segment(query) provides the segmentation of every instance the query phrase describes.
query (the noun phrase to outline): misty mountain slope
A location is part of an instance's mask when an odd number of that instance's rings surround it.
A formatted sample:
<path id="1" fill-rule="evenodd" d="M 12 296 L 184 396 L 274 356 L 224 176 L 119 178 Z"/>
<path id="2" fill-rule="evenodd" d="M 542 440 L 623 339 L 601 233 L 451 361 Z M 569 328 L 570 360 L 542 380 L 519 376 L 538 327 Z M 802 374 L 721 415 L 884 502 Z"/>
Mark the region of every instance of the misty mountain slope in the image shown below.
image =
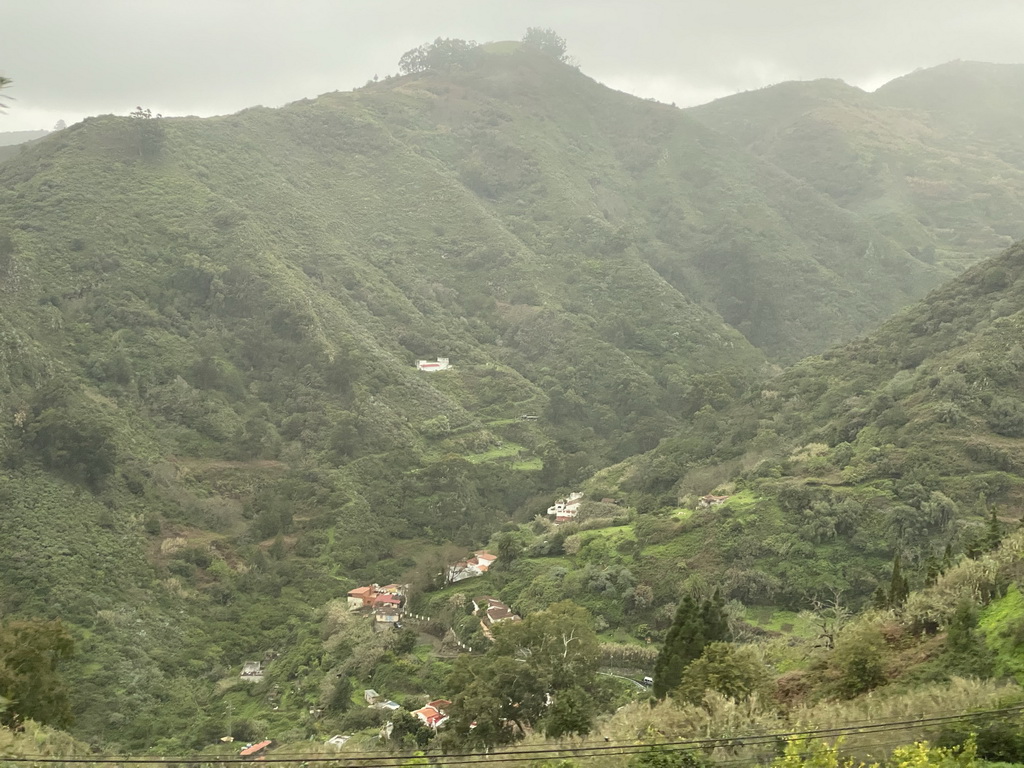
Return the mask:
<path id="1" fill-rule="evenodd" d="M 444 353 L 466 364 L 508 362 L 514 365 L 585 366 L 579 375 L 565 373 L 560 386 L 578 385 L 584 394 L 603 380 L 595 365 L 611 366 L 647 378 L 673 355 L 685 374 L 725 362 L 739 337 L 694 303 L 665 286 L 653 271 L 620 269 L 629 258 L 592 260 L 583 280 L 601 281 L 601 321 L 589 314 L 563 311 L 572 291 L 595 304 L 583 288 L 558 289 L 569 277 L 559 264 L 545 263 L 518 241 L 464 189 L 439 175 L 432 165 L 373 131 L 387 157 L 368 163 L 355 152 L 333 156 L 308 146 L 309 138 L 289 139 L 287 121 L 265 110 L 238 117 L 267 124 L 268 144 L 256 153 L 238 148 L 233 137 L 213 149 L 198 144 L 206 123 L 169 123 L 162 134 L 166 154 L 186 158 L 186 168 L 171 161 L 139 164 L 105 191 L 103 206 L 63 210 L 60 238 L 67 238 L 68 263 L 52 259 L 34 281 L 56 295 L 74 291 L 108 304 L 111 291 L 123 305 L 116 312 L 162 299 L 152 294 L 122 293 L 127 287 L 154 285 L 185 291 L 192 305 L 174 310 L 206 331 L 212 315 L 240 340 L 235 349 L 215 348 L 216 355 L 233 355 L 242 369 L 256 369 L 267 332 L 283 334 L 315 356 L 334 358 L 348 344 L 368 347 L 353 354 L 371 356 L 376 369 L 423 382 L 410 368 L 414 357 Z M 113 256 L 164 247 L 161 257 L 107 266 L 108 272 L 83 280 L 71 262 L 81 261 L 95 271 L 86 248 Z M 614 317 L 645 318 L 642 341 L 636 333 L 627 341 L 611 322 Z M 591 336 L 602 363 L 586 358 L 571 360 L 582 347 L 572 338 L 580 332 Z M 77 226 L 95 230 L 98 221 L 114 241 L 91 242 L 71 236 Z M 109 133 L 100 131 L 93 163 L 96 172 L 110 160 Z M 13 270 L 23 269 L 33 252 L 32 238 L 25 234 Z M 16 214 L 25 231 L 35 199 Z M 736 350 L 741 367 L 756 362 L 758 355 Z M 631 358 L 607 340 L 616 334 Z M 349 124 L 341 120 L 332 128 L 344 136 Z M 539 333 L 543 342 L 517 343 Z"/>
<path id="2" fill-rule="evenodd" d="M 653 267 L 683 294 L 699 297 L 771 356 L 790 359 L 866 328 L 937 281 L 942 273 L 913 258 L 871 228 L 791 177 L 753 158 L 727 138 L 709 131 L 677 110 L 610 91 L 569 68 L 526 54 L 510 57 L 484 56 L 472 69 L 443 80 L 432 74 L 371 86 L 354 95 L 393 122 L 392 133 L 412 145 L 432 152 L 537 251 L 549 255 L 619 247 L 615 240 L 634 244 L 639 258 Z M 573 225 L 562 237 L 553 236 L 542 222 L 553 216 Z M 403 116 L 394 117 L 395 102 L 387 90 L 402 98 Z M 351 95 L 321 97 L 339 104 Z"/>
<path id="3" fill-rule="evenodd" d="M 15 146 L 27 142 L 38 139 L 47 135 L 49 131 L 41 130 L 23 130 L 21 131 L 0 131 L 0 147 Z"/>
<path id="4" fill-rule="evenodd" d="M 634 500 L 646 508 L 692 507 L 697 495 L 719 491 L 732 497 L 722 508 L 696 512 L 681 522 L 664 512 L 648 521 L 657 533 L 648 545 L 652 574 L 678 560 L 682 569 L 720 578 L 730 594 L 747 602 L 799 604 L 826 586 L 864 598 L 889 577 L 888 563 L 898 551 L 915 579 L 922 579 L 928 561 L 949 545 L 954 553 L 978 551 L 991 545 L 993 514 L 1004 532 L 1017 522 L 1024 506 L 1021 470 L 1024 465 L 1024 349 L 1021 345 L 1024 298 L 1024 247 L 1019 245 L 980 265 L 901 313 L 868 337 L 795 365 L 743 402 L 715 414 L 701 414 L 687 430 L 661 444 L 656 450 L 597 479 L 605 489 L 610 476 L 618 478 L 619 488 L 642 494 Z"/>
<path id="5" fill-rule="evenodd" d="M 1019 128 L 1024 111 L 1021 95 L 1022 66 L 954 62 L 899 78 L 869 94 L 837 81 L 788 83 L 723 99 L 686 111 L 709 127 L 732 136 L 761 157 L 814 186 L 841 205 L 872 222 L 882 232 L 923 259 L 959 270 L 981 257 L 992 255 L 1024 235 L 1024 136 Z"/>
<path id="6" fill-rule="evenodd" d="M 318 553 L 357 568 L 390 551 L 387 537 L 423 530 L 443 506 L 434 489 L 404 471 L 517 443 L 528 456 L 545 452 L 546 482 L 654 445 L 681 410 L 697 410 L 710 397 L 729 397 L 763 362 L 738 333 L 670 289 L 652 270 L 612 271 L 599 262 L 583 280 L 600 281 L 600 314 L 543 306 L 544 297 L 568 294 L 566 273 L 538 264 L 470 195 L 400 148 L 401 166 L 369 173 L 356 162 L 327 167 L 324 155 L 274 132 L 258 152 L 230 128 L 232 121 L 275 121 L 274 112 L 258 111 L 223 121 L 175 121 L 165 125 L 94 120 L 6 167 L 5 346 L 9 367 L 3 400 L 18 418 L 4 426 L 5 451 L 13 461 L 43 464 L 99 488 L 126 473 L 133 476 L 169 455 L 238 461 L 280 459 L 297 466 L 310 463 L 334 474 L 316 483 L 339 487 L 358 501 L 374 484 L 372 529 Z M 439 542 L 456 537 L 470 545 L 533 487 L 526 479 L 515 494 L 483 500 L 474 489 L 481 482 L 494 483 L 494 465 L 461 467 L 455 512 L 432 527 Z M 171 497 L 164 513 L 189 524 L 232 532 L 231 521 L 206 520 L 204 510 L 177 510 Z M 451 356 L 456 368 L 434 379 L 413 370 L 415 357 Z M 404 183 L 445 203 L 434 209 L 415 193 L 393 195 Z M 162 157 L 146 157 L 148 134 L 156 126 Z M 540 425 L 507 425 L 524 413 L 543 417 Z M 64 436 L 51 422 L 57 417 L 72 421 L 74 434 Z M 480 259 L 508 263 L 481 275 Z M 369 515 L 358 503 L 344 514 Z M 325 502 L 309 498 L 313 517 Z M 383 474 L 375 457 L 390 457 Z M 98 438 L 105 451 L 86 452 Z"/>
<path id="7" fill-rule="evenodd" d="M 970 61 L 954 61 L 939 66 L 919 70 L 886 83 L 873 94 L 874 99 L 886 105 L 908 109 L 922 110 L 945 123 L 971 129 L 986 138 L 998 141 L 1010 138 L 1020 139 L 1019 114 L 1024 108 L 1024 64 L 998 64 Z"/>

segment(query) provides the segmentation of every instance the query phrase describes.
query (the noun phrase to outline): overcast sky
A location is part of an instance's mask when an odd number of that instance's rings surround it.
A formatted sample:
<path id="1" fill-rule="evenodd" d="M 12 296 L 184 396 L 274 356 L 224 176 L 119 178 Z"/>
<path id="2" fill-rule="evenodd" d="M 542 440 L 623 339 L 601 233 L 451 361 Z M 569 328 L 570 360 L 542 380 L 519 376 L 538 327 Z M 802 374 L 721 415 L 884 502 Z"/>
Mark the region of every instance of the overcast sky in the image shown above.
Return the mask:
<path id="1" fill-rule="evenodd" d="M 0 131 L 51 128 L 59 118 L 71 123 L 93 114 L 126 114 L 139 104 L 166 115 L 230 113 L 255 104 L 274 106 L 329 91 L 352 89 L 374 76 L 395 73 L 402 52 L 437 37 L 457 37 L 479 41 L 520 39 L 527 26 L 551 27 L 562 35 L 583 72 L 614 88 L 684 106 L 786 80 L 836 77 L 868 89 L 907 72 L 957 59 L 1018 63 L 1024 61 L 1024 1 L 1016 0 L 493 0 L 4 0 L 0 9 L 0 73 L 12 79 L 7 110 L 0 114 Z"/>

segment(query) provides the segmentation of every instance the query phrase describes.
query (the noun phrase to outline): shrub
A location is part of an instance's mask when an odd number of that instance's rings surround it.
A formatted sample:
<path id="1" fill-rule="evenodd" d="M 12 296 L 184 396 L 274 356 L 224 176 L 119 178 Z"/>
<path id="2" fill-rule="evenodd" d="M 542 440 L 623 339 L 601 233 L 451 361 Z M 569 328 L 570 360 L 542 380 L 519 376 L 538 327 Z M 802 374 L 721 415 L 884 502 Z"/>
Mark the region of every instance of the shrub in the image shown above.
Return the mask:
<path id="1" fill-rule="evenodd" d="M 853 625 L 837 639 L 835 648 L 829 660 L 829 664 L 837 675 L 835 683 L 836 692 L 843 697 L 852 698 L 872 690 L 885 682 L 883 659 L 884 642 L 881 633 L 877 627 L 865 624 Z"/>
<path id="2" fill-rule="evenodd" d="M 754 649 L 723 642 L 716 642 L 708 645 L 700 657 L 689 665 L 683 672 L 681 683 L 673 694 L 675 698 L 692 703 L 701 703 L 707 691 L 714 691 L 730 698 L 741 700 L 757 695 L 766 696 L 769 688 L 769 672 Z"/>

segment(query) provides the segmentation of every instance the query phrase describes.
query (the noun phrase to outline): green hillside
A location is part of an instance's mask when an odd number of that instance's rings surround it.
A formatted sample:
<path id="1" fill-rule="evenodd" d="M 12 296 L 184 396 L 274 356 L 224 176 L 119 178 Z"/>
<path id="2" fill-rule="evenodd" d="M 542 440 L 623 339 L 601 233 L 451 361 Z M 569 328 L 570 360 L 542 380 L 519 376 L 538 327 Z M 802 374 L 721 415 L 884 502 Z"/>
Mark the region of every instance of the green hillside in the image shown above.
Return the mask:
<path id="1" fill-rule="evenodd" d="M 398 139 L 424 148 L 450 168 L 515 235 L 548 258 L 559 253 L 614 251 L 625 246 L 643 264 L 652 266 L 673 288 L 713 309 L 773 359 L 790 360 L 866 329 L 948 274 L 920 261 L 833 203 L 675 109 L 611 91 L 568 67 L 526 54 L 510 57 L 484 55 L 450 87 L 429 74 L 378 84 L 359 93 L 361 104 L 389 106 L 382 116 L 397 125 L 390 130 Z M 570 228 L 557 235 L 547 232 L 544 220 L 564 221 Z"/>
<path id="2" fill-rule="evenodd" d="M 900 77 L 870 94 L 835 80 L 788 83 L 715 101 L 686 112 L 712 129 L 730 135 L 755 154 L 809 184 L 847 210 L 858 214 L 920 259 L 958 271 L 984 257 L 994 255 L 1024 235 L 1024 145 L 1018 128 L 1024 109 L 1024 66 L 955 62 Z"/>
<path id="3" fill-rule="evenodd" d="M 671 565 L 705 579 L 712 576 L 730 595 L 749 603 L 798 607 L 828 588 L 863 599 L 888 580 L 893 556 L 898 552 L 919 582 L 948 544 L 953 553 L 981 551 L 1020 520 L 1022 508 L 1021 454 L 1024 423 L 1021 393 L 1024 352 L 1020 345 L 1024 300 L 1024 248 L 1018 244 L 996 259 L 980 264 L 860 341 L 800 362 L 733 407 L 699 412 L 688 429 L 662 443 L 657 450 L 595 478 L 604 493 L 626 493 L 640 512 L 634 527 L 656 538 L 642 551 L 653 574 Z M 721 506 L 679 517 L 677 508 L 692 509 L 700 495 L 715 492 L 731 497 Z"/>
<path id="4" fill-rule="evenodd" d="M 481 582 L 535 615 L 568 596 L 598 615 L 602 639 L 624 643 L 664 636 L 676 599 L 697 583 L 720 580 L 730 596 L 776 608 L 796 608 L 823 582 L 864 598 L 884 575 L 897 544 L 911 561 L 952 539 L 965 550 L 990 505 L 1015 503 L 1016 351 L 991 371 L 987 353 L 1012 337 L 1021 250 L 965 276 L 864 341 L 801 363 L 764 385 L 774 368 L 866 331 L 949 275 L 867 218 L 678 110 L 618 93 L 527 47 L 498 46 L 466 53 L 425 71 L 286 106 L 212 119 L 99 116 L 32 143 L 0 165 L 0 508 L 0 616 L 63 620 L 78 649 L 65 665 L 75 737 L 98 747 L 178 754 L 215 746 L 224 735 L 297 743 L 346 730 L 374 739 L 383 718 L 358 693 L 373 686 L 411 709 L 450 690 L 461 673 L 485 676 L 509 660 L 479 654 L 460 667 L 445 630 L 467 623 L 465 590 L 439 590 L 447 565 L 490 543 L 503 563 Z M 410 583 L 412 607 L 434 617 L 408 631 L 376 634 L 341 602 L 349 588 L 368 583 Z M 578 531 L 532 520 L 558 494 L 581 484 L 599 501 Z M 587 687 L 552 667 L 569 703 L 597 697 L 608 710 L 638 694 L 627 684 L 597 680 L 595 659 L 586 659 Z M 726 507 L 692 514 L 692 497 L 734 482 Z M 570 617 L 584 627 L 588 614 L 566 609 L 531 622 L 523 634 Z M 254 685 L 238 676 L 246 660 L 269 661 L 266 680 Z M 415 361 L 450 358 L 451 370 L 418 371 Z"/>
<path id="5" fill-rule="evenodd" d="M 3 463 L 0 610 L 16 616 L 60 617 L 72 627 L 80 649 L 70 671 L 77 733 L 95 741 L 152 746 L 181 713 L 201 711 L 174 740 L 182 749 L 205 743 L 231 724 L 207 708 L 246 659 L 285 653 L 312 676 L 303 689 L 282 663 L 276 682 L 291 692 L 274 725 L 279 730 L 321 700 L 317 686 L 330 665 L 307 655 L 324 604 L 362 582 L 430 584 L 438 561 L 485 541 L 531 495 L 578 479 L 604 464 L 653 447 L 681 417 L 713 399 L 731 399 L 762 369 L 765 357 L 698 300 L 674 289 L 643 261 L 634 245 L 603 219 L 552 209 L 536 222 L 501 216 L 434 153 L 450 149 L 450 130 L 432 117 L 437 103 L 426 87 L 448 79 L 418 77 L 379 89 L 214 120 L 94 118 L 31 146 L 0 169 L 0 400 L 7 415 L 0 430 Z M 395 136 L 412 116 L 438 134 L 433 149 Z M 451 358 L 451 371 L 420 373 L 416 359 Z M 234 705 L 241 718 L 256 704 L 243 695 Z M 510 185 L 525 166 L 508 167 Z"/>
<path id="6" fill-rule="evenodd" d="M 474 590 L 496 595 L 527 616 L 567 598 L 595 615 L 606 665 L 632 676 L 651 674 L 668 698 L 656 706 L 634 701 L 600 722 L 603 735 L 651 732 L 676 740 L 814 726 L 896 720 L 916 729 L 912 738 L 962 746 L 974 732 L 982 758 L 1017 763 L 1024 761 L 1024 744 L 1019 740 L 1022 618 L 1021 577 L 1024 425 L 1022 324 L 1024 313 L 1024 246 L 1018 244 L 929 295 L 864 338 L 796 364 L 727 407 L 704 409 L 652 452 L 605 469 L 580 486 L 586 497 L 575 520 L 557 526 L 542 516 L 496 535 L 490 545 L 508 554 Z M 870 738 L 852 733 L 843 738 L 839 753 L 855 760 L 878 757 Z M 660 657 L 680 632 L 686 658 L 666 685 Z M 734 744 L 705 751 L 710 762 L 765 759 Z M 699 634 L 714 625 L 706 606 L 717 604 L 728 642 L 707 644 Z M 458 583 L 432 595 L 431 611 L 456 604 L 464 587 Z M 995 713 L 969 722 L 950 717 L 982 708 Z"/>

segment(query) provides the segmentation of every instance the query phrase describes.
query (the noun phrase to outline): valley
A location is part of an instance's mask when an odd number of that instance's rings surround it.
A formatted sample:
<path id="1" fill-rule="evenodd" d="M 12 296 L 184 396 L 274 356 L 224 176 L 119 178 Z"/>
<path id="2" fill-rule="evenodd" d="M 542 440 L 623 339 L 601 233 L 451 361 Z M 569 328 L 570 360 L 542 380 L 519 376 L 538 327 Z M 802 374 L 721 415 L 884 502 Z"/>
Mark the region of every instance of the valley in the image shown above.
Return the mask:
<path id="1" fill-rule="evenodd" d="M 621 755 L 579 754 L 615 765 L 692 765 L 659 744 L 711 738 L 693 764 L 771 761 L 762 745 L 731 737 L 910 719 L 898 742 L 962 748 L 972 730 L 982 760 L 1024 762 L 1019 730 L 1024 421 L 1024 187 L 1022 66 L 955 63 L 913 73 L 868 93 L 835 81 L 787 83 L 684 110 L 614 91 L 530 44 L 439 45 L 434 64 L 349 91 L 215 118 L 98 116 L 45 136 L 0 157 L 0 616 L 0 710 L 0 748 L 5 756 L 155 755 L 236 759 L 245 744 L 265 756 L 364 756 L 540 748 L 536 764 L 575 764 L 572 750 L 628 742 Z M 26 642 L 46 654 L 47 674 L 27 678 L 12 661 Z M 857 760 L 872 757 L 877 740 L 854 731 L 844 746 Z"/>

